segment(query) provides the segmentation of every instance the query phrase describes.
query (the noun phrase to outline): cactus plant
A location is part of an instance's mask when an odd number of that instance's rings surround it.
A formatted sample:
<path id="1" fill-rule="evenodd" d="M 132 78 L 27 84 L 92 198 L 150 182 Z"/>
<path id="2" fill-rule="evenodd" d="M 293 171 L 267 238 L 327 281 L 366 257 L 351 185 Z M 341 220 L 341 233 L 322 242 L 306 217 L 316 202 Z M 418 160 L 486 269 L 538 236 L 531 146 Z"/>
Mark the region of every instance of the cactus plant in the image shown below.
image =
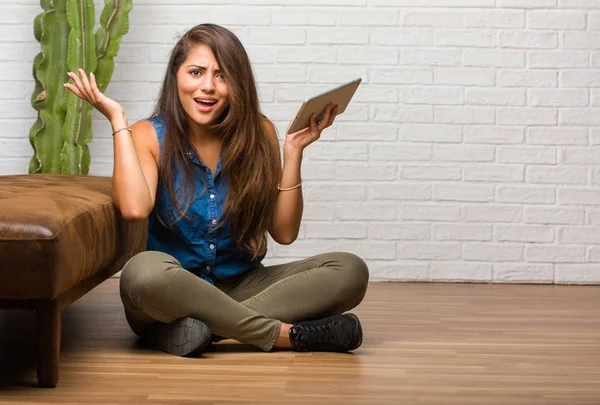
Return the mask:
<path id="1" fill-rule="evenodd" d="M 67 71 L 76 72 L 78 67 L 84 69 L 88 74 L 94 72 L 100 92 L 104 91 L 108 85 L 114 69 L 114 58 L 118 52 L 122 36 L 127 33 L 129 26 L 128 15 L 132 8 L 132 0 L 105 0 L 105 5 L 100 19 L 100 27 L 94 35 L 95 13 L 93 0 L 41 0 L 41 5 L 44 11 L 34 19 L 34 36 L 40 43 L 41 51 L 35 58 L 33 64 L 33 74 L 35 81 L 35 88 L 31 100 L 32 105 L 38 112 L 38 117 L 30 131 L 30 142 L 35 152 L 30 162 L 29 173 L 56 173 L 87 174 L 89 169 L 90 155 L 88 144 L 92 139 L 91 105 L 79 98 L 62 86 L 68 80 Z"/>

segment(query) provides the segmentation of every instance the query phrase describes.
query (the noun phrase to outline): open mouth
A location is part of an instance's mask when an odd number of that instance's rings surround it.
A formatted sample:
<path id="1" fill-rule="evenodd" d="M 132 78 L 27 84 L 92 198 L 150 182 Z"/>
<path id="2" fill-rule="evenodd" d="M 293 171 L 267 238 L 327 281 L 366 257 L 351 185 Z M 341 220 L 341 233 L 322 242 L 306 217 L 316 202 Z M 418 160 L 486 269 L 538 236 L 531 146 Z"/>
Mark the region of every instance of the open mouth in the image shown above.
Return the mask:
<path id="1" fill-rule="evenodd" d="M 217 100 L 213 99 L 204 99 L 194 98 L 194 100 L 198 108 L 201 112 L 208 112 L 212 110 L 215 106 L 217 102 Z"/>

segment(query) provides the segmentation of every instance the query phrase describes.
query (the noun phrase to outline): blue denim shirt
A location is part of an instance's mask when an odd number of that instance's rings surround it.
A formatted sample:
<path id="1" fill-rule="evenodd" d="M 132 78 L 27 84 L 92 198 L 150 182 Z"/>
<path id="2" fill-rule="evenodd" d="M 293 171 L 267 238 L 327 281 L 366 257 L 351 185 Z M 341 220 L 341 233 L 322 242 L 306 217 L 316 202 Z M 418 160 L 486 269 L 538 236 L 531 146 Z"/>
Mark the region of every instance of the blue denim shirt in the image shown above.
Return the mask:
<path id="1" fill-rule="evenodd" d="M 168 190 L 159 182 L 155 207 L 149 217 L 147 250 L 160 251 L 172 255 L 181 263 L 182 267 L 211 283 L 216 279 L 220 279 L 240 274 L 257 266 L 263 260 L 264 254 L 253 261 L 248 253 L 242 253 L 233 239 L 227 222 L 215 232 L 208 233 L 221 216 L 228 191 L 227 179 L 220 173 L 222 163 L 220 157 L 214 174 L 200 159 L 191 146 L 187 145 L 187 157 L 193 162 L 194 178 L 194 196 L 186 214 L 188 218 L 182 218 L 169 228 L 164 226 L 158 218 L 159 213 L 164 222 L 166 218 L 177 218 L 178 214 L 171 201 Z M 149 119 L 156 131 L 161 152 L 166 132 L 165 127 L 166 123 L 161 114 Z M 175 190 L 179 190 L 181 186 L 181 177 L 177 167 L 173 167 Z M 205 181 L 207 190 L 202 195 Z"/>

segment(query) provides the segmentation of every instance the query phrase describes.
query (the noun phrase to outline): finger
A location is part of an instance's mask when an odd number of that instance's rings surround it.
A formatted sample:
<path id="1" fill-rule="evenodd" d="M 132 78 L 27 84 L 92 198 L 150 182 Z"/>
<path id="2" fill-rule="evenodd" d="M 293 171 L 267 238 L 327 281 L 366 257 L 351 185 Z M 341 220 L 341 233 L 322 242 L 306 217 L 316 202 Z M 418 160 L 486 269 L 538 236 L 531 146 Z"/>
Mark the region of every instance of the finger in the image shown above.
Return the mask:
<path id="1" fill-rule="evenodd" d="M 314 136 L 318 137 L 320 132 L 320 131 L 317 124 L 315 115 L 314 112 L 311 116 L 310 121 L 310 133 Z"/>
<path id="2" fill-rule="evenodd" d="M 80 97 L 89 101 L 89 97 L 88 96 L 85 92 L 84 87 L 81 81 L 78 76 L 75 73 L 71 72 L 67 72 L 68 76 L 73 80 L 75 86 L 81 95 L 80 96 Z"/>
<path id="3" fill-rule="evenodd" d="M 65 83 L 64 86 L 66 88 L 72 92 L 77 96 L 83 99 L 85 99 L 85 98 L 76 86 L 73 85 L 68 83 Z"/>
<path id="4" fill-rule="evenodd" d="M 332 111 L 329 122 L 328 123 L 326 126 L 327 127 L 331 126 L 333 123 L 337 115 L 338 109 L 338 105 L 335 105 L 332 110 Z"/>
<path id="5" fill-rule="evenodd" d="M 85 93 L 89 96 L 90 96 L 90 100 L 93 100 L 93 95 L 89 81 L 86 73 L 83 69 L 79 68 L 78 71 L 81 77 L 81 78 L 84 88 Z"/>
<path id="6" fill-rule="evenodd" d="M 96 79 L 94 73 L 90 73 L 90 82 L 92 93 L 92 95 L 96 98 L 102 94 L 99 90 L 97 84 Z"/>
<path id="7" fill-rule="evenodd" d="M 319 124 L 319 128 L 321 131 L 328 126 L 330 120 L 332 115 L 333 105 L 329 104 L 326 109 L 325 115 Z"/>

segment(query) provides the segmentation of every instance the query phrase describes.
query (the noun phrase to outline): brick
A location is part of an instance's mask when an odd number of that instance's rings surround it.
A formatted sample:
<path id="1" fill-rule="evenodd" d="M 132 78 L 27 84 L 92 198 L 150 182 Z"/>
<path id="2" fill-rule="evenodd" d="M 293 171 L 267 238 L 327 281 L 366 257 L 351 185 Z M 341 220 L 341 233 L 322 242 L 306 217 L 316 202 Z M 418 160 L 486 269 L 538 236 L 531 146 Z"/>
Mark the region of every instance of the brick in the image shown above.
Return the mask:
<path id="1" fill-rule="evenodd" d="M 372 161 L 390 160 L 395 161 L 427 161 L 431 159 L 432 152 L 431 151 L 431 146 L 427 145 L 416 145 L 395 143 L 393 144 L 374 144 L 370 146 L 369 155 Z"/>
<path id="2" fill-rule="evenodd" d="M 532 51 L 528 53 L 528 67 L 533 68 L 584 68 L 589 66 L 589 55 L 587 52 L 573 51 Z"/>
<path id="3" fill-rule="evenodd" d="M 525 264 L 515 263 L 507 264 L 499 263 L 494 265 L 494 281 L 501 283 L 552 283 L 554 279 L 554 269 L 552 264 Z"/>
<path id="4" fill-rule="evenodd" d="M 495 82 L 495 73 L 489 69 L 469 68 L 436 68 L 434 75 L 434 80 L 436 84 L 450 85 L 475 86 L 493 86 Z"/>
<path id="5" fill-rule="evenodd" d="M 469 261 L 501 262 L 518 261 L 523 260 L 523 247 L 517 244 L 497 243 L 488 243 L 466 242 L 463 246 L 462 259 Z"/>
<path id="6" fill-rule="evenodd" d="M 457 49 L 427 48 L 402 48 L 400 56 L 400 63 L 403 65 L 430 66 L 457 66 L 461 64 L 461 51 Z"/>
<path id="7" fill-rule="evenodd" d="M 381 261 L 371 260 L 369 264 L 369 270 L 370 280 L 375 281 L 427 281 L 429 278 L 427 264 L 420 263 L 412 261 Z"/>
<path id="8" fill-rule="evenodd" d="M 501 48 L 511 48 L 534 49 L 552 49 L 558 47 L 558 34 L 554 32 L 526 31 L 508 31 L 499 33 L 498 43 Z"/>
<path id="9" fill-rule="evenodd" d="M 475 264 L 465 263 L 435 263 L 435 262 L 430 265 L 429 276 L 432 281 L 459 282 L 471 281 L 474 282 L 486 282 L 491 280 L 492 274 L 492 267 L 490 264 L 482 263 Z"/>
<path id="10" fill-rule="evenodd" d="M 454 46 L 477 47 L 496 47 L 496 31 L 491 31 L 475 30 L 471 31 L 459 30 L 447 30 L 441 29 L 434 32 L 434 44 L 437 46 Z"/>
<path id="11" fill-rule="evenodd" d="M 555 241 L 555 230 L 553 226 L 535 225 L 519 225 L 511 224 L 509 225 L 497 225 L 494 230 L 495 239 L 499 241 L 533 243 L 549 243 Z"/>
<path id="12" fill-rule="evenodd" d="M 452 143 L 460 142 L 462 138 L 462 130 L 460 126 L 454 125 L 424 124 L 401 124 L 399 130 L 400 140 L 411 142 L 429 142 Z"/>
<path id="13" fill-rule="evenodd" d="M 334 63 L 336 60 L 336 54 L 332 51 L 330 47 L 316 46 L 304 46 L 300 47 L 296 46 L 280 46 L 275 50 L 276 54 L 275 58 L 277 62 L 290 63 L 290 62 L 297 63 Z M 273 47 L 268 49 L 273 50 Z"/>
<path id="14" fill-rule="evenodd" d="M 374 241 L 338 241 L 335 246 L 336 251 L 347 251 L 356 254 L 365 260 L 378 259 L 391 260 L 396 258 L 395 246 L 394 242 Z"/>
<path id="15" fill-rule="evenodd" d="M 350 203 L 343 202 L 335 203 L 335 218 L 341 220 L 348 220 L 357 221 L 361 220 L 368 221 L 378 220 L 376 221 L 397 220 L 397 203 L 386 203 L 382 202 L 376 203 L 372 202 L 366 203 L 358 203 L 354 202 Z"/>
<path id="16" fill-rule="evenodd" d="M 561 72 L 560 82 L 562 87 L 600 87 L 600 69 L 590 69 L 588 70 L 566 70 Z"/>
<path id="17" fill-rule="evenodd" d="M 394 65 L 398 64 L 399 54 L 398 50 L 387 47 L 340 47 L 338 51 L 338 60 L 340 64 L 365 64 L 367 63 L 375 65 L 386 64 Z M 322 63 L 324 61 L 318 60 Z"/>
<path id="18" fill-rule="evenodd" d="M 366 188 L 364 185 L 350 184 L 337 184 L 328 182 L 326 183 L 315 183 L 302 185 L 303 187 L 306 198 L 312 201 L 328 201 L 351 200 L 364 200 L 367 195 Z"/>
<path id="19" fill-rule="evenodd" d="M 527 168 L 526 180 L 531 183 L 546 184 L 587 184 L 588 170 L 586 167 L 547 167 L 543 166 L 539 167 L 531 166 Z"/>
<path id="20" fill-rule="evenodd" d="M 360 9 L 358 10 L 340 11 L 338 15 L 338 21 L 340 26 L 397 26 L 399 22 L 399 12 L 393 9 L 385 10 L 376 10 Z"/>
<path id="21" fill-rule="evenodd" d="M 559 231 L 558 235 L 559 237 L 559 242 L 566 244 L 598 244 L 598 241 L 600 241 L 600 230 L 598 227 L 582 226 L 563 226 Z"/>
<path id="22" fill-rule="evenodd" d="M 583 209 L 546 208 L 542 207 L 524 207 L 524 219 L 526 223 L 539 224 L 553 224 L 557 225 L 566 224 L 583 225 L 585 214 Z"/>
<path id="23" fill-rule="evenodd" d="M 364 239 L 367 235 L 367 226 L 363 224 L 343 223 L 335 222 L 329 223 L 309 223 L 306 227 L 306 238 L 311 239 L 315 238 L 320 239 Z"/>
<path id="24" fill-rule="evenodd" d="M 558 79 L 558 72 L 554 71 L 534 70 L 500 70 L 498 73 L 498 86 L 503 87 L 557 87 Z"/>
<path id="25" fill-rule="evenodd" d="M 557 0 L 497 0 L 497 7 L 508 8 L 528 8 L 532 9 L 541 8 L 543 9 L 556 7 L 557 3 Z"/>
<path id="26" fill-rule="evenodd" d="M 522 219 L 521 207 L 508 206 L 492 205 L 488 204 L 484 205 L 472 205 L 474 206 L 468 205 L 463 207 L 463 212 L 462 216 L 466 222 L 493 222 L 491 223 L 500 222 L 505 223 L 520 222 Z"/>
<path id="27" fill-rule="evenodd" d="M 586 25 L 586 15 L 583 11 L 547 10 L 535 10 L 527 12 L 527 27 L 531 29 L 555 29 L 559 30 L 563 29 L 570 30 L 574 29 L 579 30 L 585 29 Z"/>
<path id="28" fill-rule="evenodd" d="M 525 257 L 528 262 L 557 263 L 572 263 L 583 262 L 585 259 L 585 247 L 567 247 L 554 245 L 540 246 L 530 245 L 525 247 Z"/>
<path id="29" fill-rule="evenodd" d="M 524 129 L 521 127 L 500 127 L 476 125 L 467 125 L 463 127 L 464 143 L 491 144 L 519 144 L 523 143 L 524 137 Z"/>
<path id="30" fill-rule="evenodd" d="M 463 169 L 463 175 L 465 180 L 479 182 L 491 182 L 495 183 L 500 182 L 522 182 L 524 178 L 523 168 L 519 165 L 508 165 L 494 164 L 492 165 L 480 165 L 468 166 Z"/>
<path id="31" fill-rule="evenodd" d="M 396 176 L 397 166 L 388 164 L 375 164 L 371 163 L 367 164 L 363 164 L 354 162 L 349 164 L 341 163 L 336 164 L 335 171 L 335 179 L 338 180 L 395 180 Z"/>
<path id="32" fill-rule="evenodd" d="M 522 146 L 509 146 L 499 147 L 497 151 L 497 161 L 500 163 L 514 163 L 537 164 L 557 164 L 557 152 L 556 148 L 550 147 L 544 147 L 526 146 L 520 145 Z"/>
<path id="33" fill-rule="evenodd" d="M 407 165 L 402 168 L 400 177 L 404 179 L 415 180 L 460 180 L 462 175 L 462 170 L 460 166 L 421 166 Z"/>
<path id="34" fill-rule="evenodd" d="M 435 106 L 435 122 L 450 124 L 490 124 L 494 122 L 494 108 L 486 107 L 455 106 L 457 107 Z"/>
<path id="35" fill-rule="evenodd" d="M 559 113 L 559 124 L 576 125 L 600 125 L 600 108 L 562 108 Z"/>
<path id="36" fill-rule="evenodd" d="M 325 163 L 321 162 L 308 161 L 303 163 L 302 168 L 302 178 L 306 180 L 333 180 L 334 176 L 334 170 L 335 166 L 334 163 L 328 162 Z"/>
<path id="37" fill-rule="evenodd" d="M 465 13 L 466 27 L 482 28 L 523 28 L 525 25 L 525 14 L 523 10 L 509 10 L 496 9 L 492 10 L 482 10 L 470 11 Z"/>
<path id="38" fill-rule="evenodd" d="M 411 29 L 398 28 L 394 29 L 390 28 L 373 28 L 371 32 L 370 41 L 372 45 L 397 46 L 432 46 L 434 30 L 418 29 L 411 28 Z"/>
<path id="39" fill-rule="evenodd" d="M 408 10 L 402 13 L 402 25 L 406 27 L 422 27 L 445 28 L 464 28 L 466 25 L 464 14 L 456 11 L 449 12 L 425 11 Z"/>
<path id="40" fill-rule="evenodd" d="M 465 96 L 466 104 L 481 105 L 517 106 L 521 106 L 525 105 L 525 89 L 481 88 L 469 88 L 465 90 Z"/>
<path id="41" fill-rule="evenodd" d="M 469 49 L 465 49 L 463 53 L 463 64 L 466 66 L 478 67 L 519 68 L 525 66 L 525 55 L 524 51 L 518 50 L 505 50 Z"/>
<path id="42" fill-rule="evenodd" d="M 556 264 L 556 283 L 561 284 L 597 284 L 600 279 L 600 264 Z"/>
<path id="43" fill-rule="evenodd" d="M 565 107 L 587 106 L 589 103 L 589 94 L 588 90 L 582 89 L 529 89 L 527 95 L 527 104 L 533 106 Z"/>
<path id="44" fill-rule="evenodd" d="M 430 224 L 408 223 L 395 223 L 393 224 L 370 224 L 368 227 L 368 237 L 371 239 L 380 240 L 428 240 L 430 236 Z"/>
<path id="45" fill-rule="evenodd" d="M 400 200 L 404 201 L 415 200 L 420 200 L 422 201 L 431 199 L 431 186 L 426 184 L 402 183 L 377 183 L 371 180 L 369 188 L 369 197 L 373 200 Z"/>
<path id="46" fill-rule="evenodd" d="M 588 131 L 584 128 L 569 128 L 560 126 L 562 127 L 531 127 L 527 129 L 527 143 L 531 144 L 548 145 L 588 145 Z"/>
<path id="47" fill-rule="evenodd" d="M 528 186 L 499 186 L 497 193 L 497 201 L 506 203 L 537 204 L 554 204 L 556 201 L 556 187 L 547 186 L 549 187 L 526 185 Z"/>
<path id="48" fill-rule="evenodd" d="M 596 188 L 562 188 L 558 190 L 558 201 L 560 205 L 597 205 L 600 197 L 600 191 Z"/>
<path id="49" fill-rule="evenodd" d="M 427 221 L 450 221 L 454 222 L 460 220 L 460 207 L 455 205 L 443 205 L 438 203 L 434 205 L 427 205 L 423 204 L 415 205 L 403 205 L 400 210 L 400 220 Z"/>
<path id="50" fill-rule="evenodd" d="M 313 10 L 301 8 L 292 8 L 288 6 L 283 9 L 274 9 L 272 12 L 272 25 L 293 26 L 335 26 L 337 19 L 337 13 L 333 11 L 319 9 L 317 10 Z M 265 12 L 259 9 L 260 12 L 264 13 Z"/>
<path id="51" fill-rule="evenodd" d="M 449 184 L 445 185 L 433 185 L 433 193 L 432 200 L 445 201 L 474 202 L 489 202 L 494 200 L 495 188 L 493 185 L 472 185 Z"/>
<path id="52" fill-rule="evenodd" d="M 497 109 L 496 114 L 496 120 L 497 124 L 515 125 L 519 124 L 524 125 L 556 125 L 558 120 L 557 115 L 557 110 L 554 108 L 537 108 L 515 107 L 502 107 Z"/>
<path id="53" fill-rule="evenodd" d="M 351 44 L 364 44 L 368 43 L 368 31 L 364 28 L 309 28 L 307 35 L 307 42 L 311 44 L 342 44 L 346 45 Z"/>
<path id="54" fill-rule="evenodd" d="M 411 106 L 407 105 L 400 107 L 396 105 L 391 106 L 383 105 L 376 105 L 372 110 L 371 108 L 372 114 L 371 119 L 375 121 L 386 122 L 426 123 L 433 121 L 433 108 L 430 106 Z"/>
<path id="55" fill-rule="evenodd" d="M 370 73 L 371 82 L 375 84 L 433 84 L 433 73 L 431 70 L 423 69 L 399 68 L 371 68 L 369 73 Z"/>
<path id="56" fill-rule="evenodd" d="M 433 151 L 433 161 L 456 162 L 489 162 L 494 160 L 495 152 L 493 147 L 486 146 L 466 145 L 435 145 Z"/>
<path id="57" fill-rule="evenodd" d="M 338 132 L 337 139 L 342 140 L 371 141 L 395 141 L 397 137 L 398 128 L 396 124 L 379 124 L 371 123 L 367 124 L 355 123 L 342 123 L 338 125 Z"/>
<path id="58" fill-rule="evenodd" d="M 433 224 L 433 236 L 434 240 L 443 241 L 490 241 L 492 237 L 492 228 L 490 225 L 470 224 Z"/>
<path id="59" fill-rule="evenodd" d="M 456 260 L 460 258 L 460 244 L 451 242 L 398 242 L 397 247 L 397 257 L 401 259 L 428 260 Z"/>

